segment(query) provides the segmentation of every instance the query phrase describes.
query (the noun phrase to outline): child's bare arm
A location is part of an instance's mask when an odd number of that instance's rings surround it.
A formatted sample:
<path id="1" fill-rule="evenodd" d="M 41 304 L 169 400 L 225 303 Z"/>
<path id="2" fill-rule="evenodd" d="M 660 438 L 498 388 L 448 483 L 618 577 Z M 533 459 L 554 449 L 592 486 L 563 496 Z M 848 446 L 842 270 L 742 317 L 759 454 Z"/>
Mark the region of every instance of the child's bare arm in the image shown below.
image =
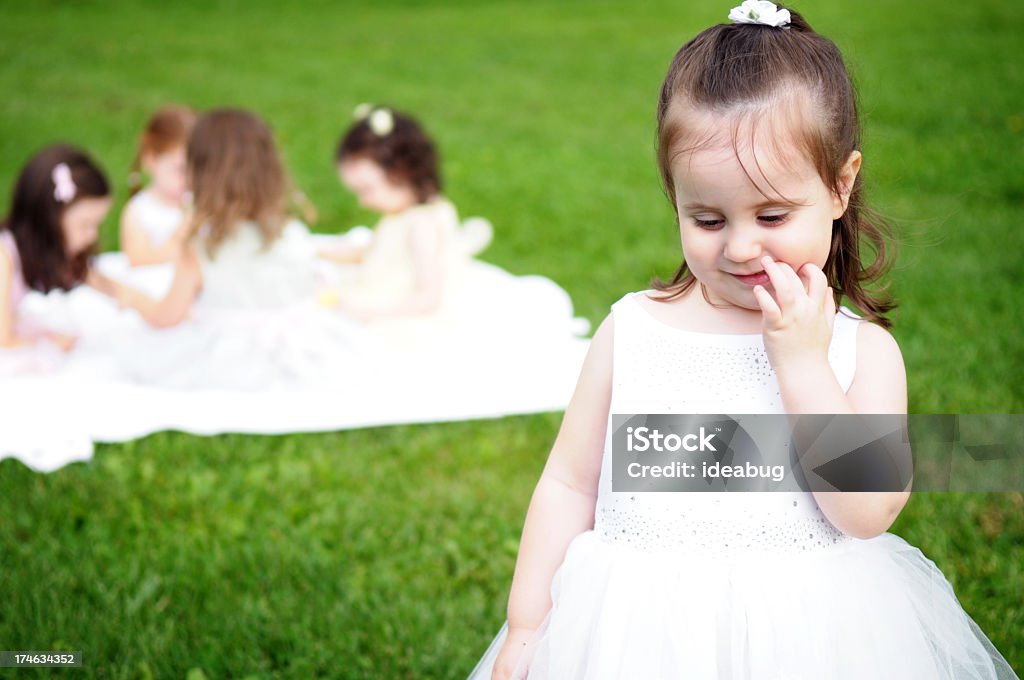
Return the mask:
<path id="1" fill-rule="evenodd" d="M 360 262 L 364 259 L 367 249 L 367 245 L 359 245 L 342 243 L 330 247 L 320 248 L 317 252 L 318 256 L 324 259 L 342 264 L 356 264 Z"/>
<path id="2" fill-rule="evenodd" d="M 131 266 L 137 266 L 154 263 L 153 249 L 146 234 L 134 217 L 134 213 L 131 203 L 124 208 L 121 214 L 120 225 L 120 246 Z"/>
<path id="3" fill-rule="evenodd" d="M 27 344 L 31 344 L 28 340 L 18 337 L 15 332 L 15 311 L 11 306 L 11 293 L 13 270 L 12 264 L 6 252 L 0 250 L 0 347 L 13 347 Z"/>
<path id="4" fill-rule="evenodd" d="M 149 325 L 160 328 L 177 325 L 187 317 L 192 305 L 202 286 L 202 275 L 197 255 L 192 247 L 188 246 L 183 249 L 183 255 L 176 261 L 174 278 L 168 291 L 163 299 L 155 300 L 136 290 L 121 285 L 118 292 L 118 300 L 121 305 L 135 309 Z"/>
<path id="5" fill-rule="evenodd" d="M 613 322 L 608 316 L 595 333 L 573 396 L 566 410 L 561 427 L 530 503 L 526 518 L 508 604 L 509 637 L 519 639 L 524 631 L 532 631 L 539 626 L 551 606 L 550 587 L 555 572 L 563 560 L 568 545 L 577 535 L 592 528 L 602 460 L 611 390 Z M 505 665 L 515 662 L 520 650 L 502 649 Z"/>
<path id="6" fill-rule="evenodd" d="M 32 337 L 19 336 L 17 332 L 16 312 L 11 303 L 11 292 L 13 271 L 12 264 L 6 252 L 0 251 L 0 348 L 10 348 L 30 346 L 35 345 L 44 338 L 49 340 L 64 351 L 70 351 L 75 346 L 77 339 L 73 336 L 46 330 L 34 333 Z"/>
<path id="7" fill-rule="evenodd" d="M 858 327 L 856 376 L 845 396 L 854 414 L 907 414 L 906 374 L 902 355 L 896 342 L 886 330 L 874 324 L 863 322 Z M 909 499 L 912 480 L 902 492 L 817 492 L 815 497 L 822 511 L 837 528 L 854 537 L 865 539 L 884 533 L 893 523 Z M 910 450 L 899 451 L 899 455 L 910 455 Z M 816 389 L 813 384 L 806 384 L 807 389 Z M 909 464 L 903 460 L 903 467 L 910 468 Z M 809 375 L 809 382 L 815 379 Z"/>
<path id="8" fill-rule="evenodd" d="M 762 261 L 775 289 L 772 295 L 759 286 L 754 289 L 764 315 L 765 347 L 778 379 L 784 410 L 790 414 L 905 414 L 907 409 L 905 368 L 898 345 L 887 331 L 871 323 L 861 323 L 858 329 L 856 376 L 849 389 L 844 392 L 829 363 L 828 352 L 836 309 L 831 289 L 823 272 L 814 265 L 804 264 L 797 273 L 789 265 L 766 256 Z M 886 532 L 904 506 L 910 494 L 910 484 L 901 492 L 814 492 L 815 500 L 832 524 L 845 533 L 864 540 Z"/>

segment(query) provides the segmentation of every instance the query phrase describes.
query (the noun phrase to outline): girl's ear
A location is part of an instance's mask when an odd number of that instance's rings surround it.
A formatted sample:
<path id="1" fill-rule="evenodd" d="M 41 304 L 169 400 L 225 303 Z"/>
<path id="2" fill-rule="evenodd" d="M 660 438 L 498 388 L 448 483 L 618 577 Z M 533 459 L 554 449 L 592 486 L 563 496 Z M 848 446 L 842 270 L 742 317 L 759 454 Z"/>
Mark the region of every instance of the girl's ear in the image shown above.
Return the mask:
<path id="1" fill-rule="evenodd" d="M 860 170 L 862 159 L 862 155 L 860 151 L 854 149 L 849 156 L 840 171 L 838 178 L 840 192 L 834 196 L 834 203 L 833 220 L 838 219 L 845 213 L 854 184 L 856 178 Z"/>
<path id="2" fill-rule="evenodd" d="M 151 176 L 156 155 L 148 151 L 142 154 L 140 160 L 140 164 L 143 171 Z"/>

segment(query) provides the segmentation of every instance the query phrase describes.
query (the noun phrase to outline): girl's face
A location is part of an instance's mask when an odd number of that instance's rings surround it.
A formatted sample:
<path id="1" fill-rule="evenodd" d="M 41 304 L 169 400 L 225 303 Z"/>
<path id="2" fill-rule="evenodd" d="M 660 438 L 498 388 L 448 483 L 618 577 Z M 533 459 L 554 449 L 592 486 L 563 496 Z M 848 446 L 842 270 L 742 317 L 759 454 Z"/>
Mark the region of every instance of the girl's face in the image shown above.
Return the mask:
<path id="1" fill-rule="evenodd" d="M 99 239 L 99 227 L 109 211 L 112 203 L 112 197 L 88 197 L 75 201 L 64 212 L 61 219 L 61 225 L 63 233 L 65 246 L 69 255 L 74 256 L 84 252 L 94 244 Z"/>
<path id="2" fill-rule="evenodd" d="M 184 146 L 179 146 L 160 154 L 146 154 L 143 159 L 143 167 L 152 179 L 152 186 L 156 193 L 170 203 L 175 204 L 181 203 L 187 188 L 186 179 L 186 154 Z"/>
<path id="3" fill-rule="evenodd" d="M 682 248 L 687 266 L 699 282 L 704 284 L 713 303 L 760 311 L 752 288 L 759 283 L 775 294 L 760 259 L 765 255 L 791 266 L 796 271 L 807 262 L 824 267 L 831 245 L 833 221 L 845 212 L 848 193 L 836 196 L 823 182 L 809 159 L 795 152 L 782 159 L 773 150 L 780 145 L 750 144 L 734 150 L 729 120 L 710 123 L 718 140 L 726 140 L 676 157 L 672 166 Z M 860 153 L 854 151 L 842 173 L 843 185 L 851 187 L 860 165 Z M 747 173 L 757 181 L 764 194 L 754 185 Z M 748 140 L 751 136 L 740 134 L 737 139 Z"/>
<path id="4" fill-rule="evenodd" d="M 367 209 L 386 214 L 397 214 L 418 203 L 417 198 L 410 186 L 392 181 L 380 165 L 367 158 L 344 159 L 338 166 L 339 178 L 344 185 L 357 196 L 360 204 Z"/>

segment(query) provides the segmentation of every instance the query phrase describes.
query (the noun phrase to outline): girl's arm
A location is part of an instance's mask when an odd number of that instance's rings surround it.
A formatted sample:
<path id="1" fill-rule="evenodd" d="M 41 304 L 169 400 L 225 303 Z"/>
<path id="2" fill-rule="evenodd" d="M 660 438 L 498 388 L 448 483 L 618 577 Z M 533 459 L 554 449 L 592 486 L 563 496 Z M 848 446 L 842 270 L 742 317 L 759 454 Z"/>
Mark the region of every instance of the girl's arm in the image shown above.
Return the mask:
<path id="1" fill-rule="evenodd" d="M 14 274 L 12 264 L 7 252 L 0 249 L 0 347 L 8 348 L 33 344 L 30 340 L 17 336 L 15 332 L 15 311 L 12 307 L 11 300 L 12 277 Z"/>
<path id="2" fill-rule="evenodd" d="M 368 247 L 368 245 L 339 244 L 328 248 L 322 248 L 317 251 L 317 255 L 321 258 L 341 264 L 356 264 L 362 261 L 365 257 Z"/>
<path id="3" fill-rule="evenodd" d="M 136 290 L 119 285 L 118 300 L 121 305 L 135 309 L 149 325 L 159 328 L 177 325 L 187 317 L 192 305 L 202 286 L 202 274 L 197 255 L 193 246 L 189 245 L 184 248 L 176 262 L 174 277 L 168 291 L 163 299 L 155 300 Z"/>
<path id="4" fill-rule="evenodd" d="M 187 231 L 187 220 L 184 220 L 171 238 L 161 246 L 154 246 L 143 228 L 137 223 L 131 203 L 122 211 L 120 225 L 120 241 L 121 249 L 125 254 L 131 266 L 137 266 L 162 263 L 174 260 L 181 251 Z"/>
<path id="5" fill-rule="evenodd" d="M 356 264 L 365 260 L 373 245 L 377 234 L 376 230 L 372 230 L 364 226 L 360 225 L 349 230 L 344 236 L 341 243 L 318 248 L 317 253 L 321 258 L 341 264 Z"/>
<path id="6" fill-rule="evenodd" d="M 550 588 L 554 574 L 563 560 L 569 543 L 579 534 L 592 528 L 611 396 L 613 321 L 609 315 L 594 334 L 574 393 L 566 410 L 562 424 L 528 508 L 509 597 L 507 616 L 509 636 L 496 664 L 510 670 L 518 658 L 524 638 L 538 627 L 551 607 Z"/>
<path id="7" fill-rule="evenodd" d="M 799 276 L 788 265 L 767 259 L 762 261 L 775 289 L 775 299 L 762 288 L 755 291 L 765 316 L 765 345 L 777 376 L 786 414 L 907 414 L 907 402 L 905 366 L 898 346 L 887 330 L 867 322 L 860 322 L 857 333 L 857 367 L 855 377 L 848 391 L 844 392 L 829 364 L 827 354 L 833 321 L 836 311 L 832 293 L 821 270 L 811 265 L 804 265 Z M 835 527 L 852 536 L 865 539 L 884 533 L 893 523 L 909 498 L 911 483 L 902 492 L 813 492 L 819 507 Z"/>
<path id="8" fill-rule="evenodd" d="M 9 348 L 29 346 L 37 344 L 41 339 L 46 338 L 63 351 L 67 352 L 73 349 L 77 341 L 76 337 L 51 331 L 43 331 L 30 339 L 17 335 L 15 319 L 16 310 L 11 303 L 12 278 L 14 273 L 11 261 L 7 253 L 0 249 L 0 348 Z"/>

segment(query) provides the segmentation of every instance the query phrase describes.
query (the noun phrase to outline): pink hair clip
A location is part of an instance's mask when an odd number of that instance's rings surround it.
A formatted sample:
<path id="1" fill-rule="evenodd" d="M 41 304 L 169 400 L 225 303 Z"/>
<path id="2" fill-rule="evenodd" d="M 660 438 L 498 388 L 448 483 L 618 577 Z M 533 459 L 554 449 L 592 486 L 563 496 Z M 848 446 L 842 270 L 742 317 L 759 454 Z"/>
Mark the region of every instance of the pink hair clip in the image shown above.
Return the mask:
<path id="1" fill-rule="evenodd" d="M 61 203 L 69 203 L 74 197 L 76 193 L 76 187 L 73 181 L 69 166 L 65 163 L 59 163 L 54 167 L 51 177 L 54 183 L 54 196 L 55 200 Z"/>

